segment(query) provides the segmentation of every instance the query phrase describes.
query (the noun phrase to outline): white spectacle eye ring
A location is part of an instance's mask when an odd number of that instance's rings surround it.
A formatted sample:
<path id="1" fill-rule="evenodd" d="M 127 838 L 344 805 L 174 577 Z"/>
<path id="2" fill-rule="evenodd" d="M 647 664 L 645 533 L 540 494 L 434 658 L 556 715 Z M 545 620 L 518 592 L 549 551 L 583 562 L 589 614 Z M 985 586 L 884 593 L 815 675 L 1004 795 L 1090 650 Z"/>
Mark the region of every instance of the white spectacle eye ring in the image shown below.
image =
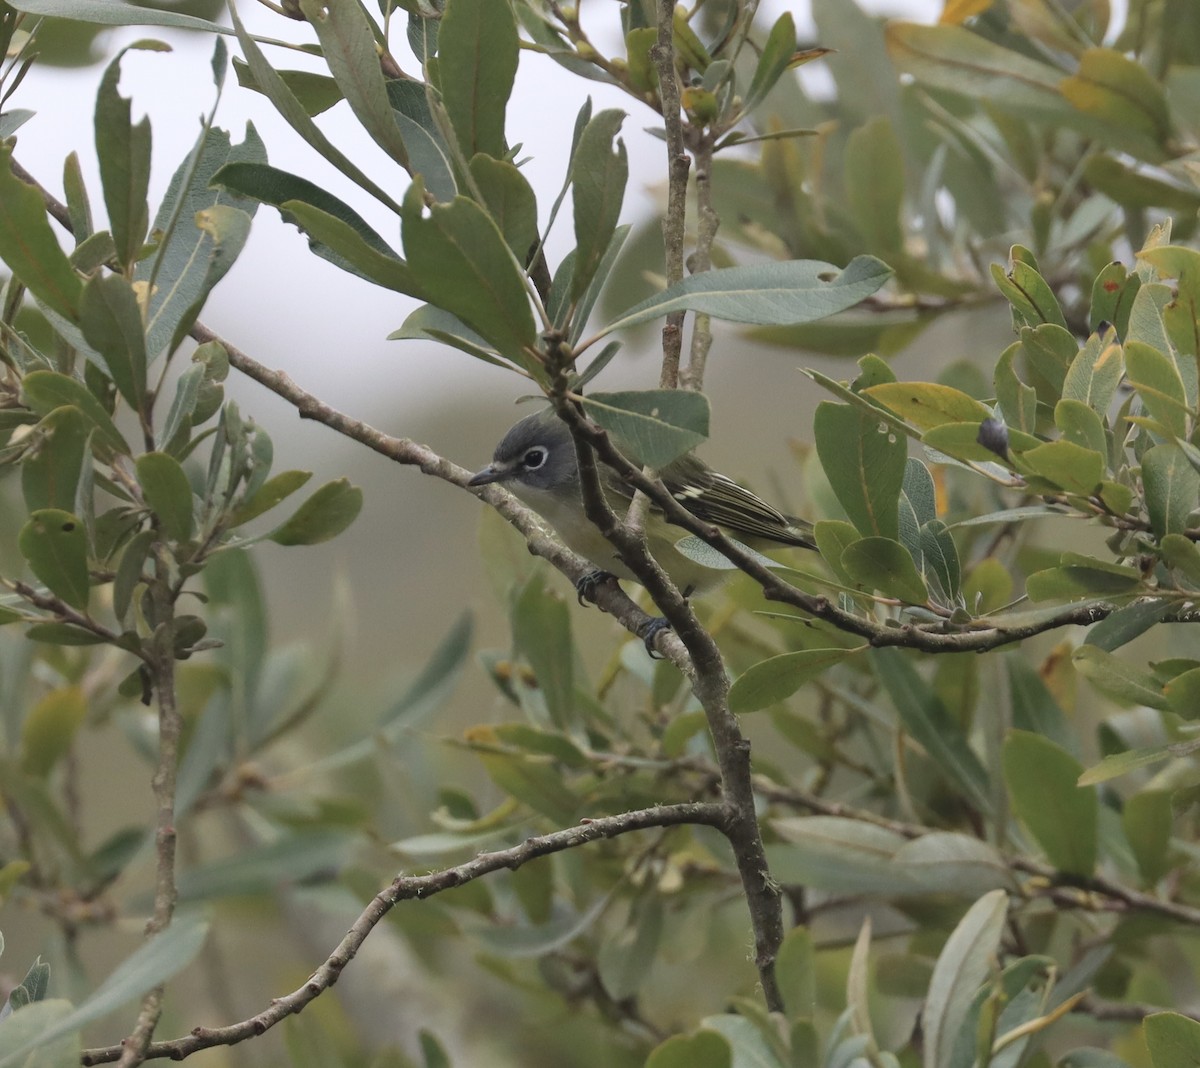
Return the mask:
<path id="1" fill-rule="evenodd" d="M 545 463 L 548 456 L 548 449 L 543 446 L 535 446 L 526 451 L 522 461 L 523 467 L 527 470 L 536 470 L 541 468 Z"/>

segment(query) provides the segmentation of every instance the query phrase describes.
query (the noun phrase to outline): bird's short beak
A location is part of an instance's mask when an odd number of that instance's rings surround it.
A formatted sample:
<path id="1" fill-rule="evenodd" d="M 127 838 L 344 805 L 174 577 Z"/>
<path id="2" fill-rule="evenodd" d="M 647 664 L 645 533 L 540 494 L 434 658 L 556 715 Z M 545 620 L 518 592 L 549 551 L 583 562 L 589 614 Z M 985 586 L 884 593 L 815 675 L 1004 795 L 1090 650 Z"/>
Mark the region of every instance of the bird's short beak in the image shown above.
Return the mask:
<path id="1" fill-rule="evenodd" d="M 472 476 L 466 484 L 470 487 L 476 487 L 491 484 L 503 480 L 509 473 L 508 469 L 500 465 L 490 464 Z"/>

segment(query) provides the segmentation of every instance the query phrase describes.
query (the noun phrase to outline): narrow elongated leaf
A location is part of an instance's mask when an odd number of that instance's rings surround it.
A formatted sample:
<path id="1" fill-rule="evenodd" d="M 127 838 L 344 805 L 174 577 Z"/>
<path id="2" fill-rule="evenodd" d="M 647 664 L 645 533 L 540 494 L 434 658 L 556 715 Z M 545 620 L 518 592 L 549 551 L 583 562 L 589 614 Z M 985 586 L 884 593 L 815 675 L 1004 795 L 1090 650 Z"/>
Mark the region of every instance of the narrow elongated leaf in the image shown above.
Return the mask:
<path id="1" fill-rule="evenodd" d="M 584 410 L 589 416 L 624 443 L 638 460 L 654 467 L 662 467 L 707 439 L 709 428 L 709 402 L 703 394 L 680 389 L 589 393 L 583 400 Z"/>
<path id="2" fill-rule="evenodd" d="M 206 296 L 231 267 L 246 238 L 248 220 L 258 208 L 255 201 L 232 190 L 211 187 L 216 174 L 225 163 L 265 163 L 266 152 L 253 126 L 249 125 L 243 142 L 232 146 L 227 131 L 216 129 L 203 130 L 198 141 L 179 163 L 154 220 L 154 228 L 165 235 L 154 256 L 137 263 L 134 280 L 155 286 L 148 299 L 146 328 L 148 356 L 152 359 L 190 328 Z M 237 209 L 238 214 L 200 216 L 215 209 Z"/>
<path id="3" fill-rule="evenodd" d="M 1082 876 L 1091 875 L 1096 864 L 1098 802 L 1095 790 L 1077 785 L 1084 768 L 1075 758 L 1048 739 L 1026 731 L 1013 730 L 1005 740 L 1003 762 L 1005 779 L 1013 809 L 1044 851 L 1051 864 L 1063 871 Z"/>
<path id="4" fill-rule="evenodd" d="M 33 512 L 18 536 L 18 547 L 34 574 L 54 593 L 75 608 L 86 609 L 90 590 L 87 556 L 87 537 L 82 522 L 74 515 L 61 509 L 42 509 Z"/>
<path id="5" fill-rule="evenodd" d="M 876 116 L 852 132 L 846 143 L 845 175 L 847 203 L 856 227 L 865 239 L 866 247 L 878 250 L 882 255 L 893 257 L 902 251 L 904 239 L 901 214 L 904 197 L 904 171 L 902 147 L 891 122 L 885 116 Z"/>
<path id="6" fill-rule="evenodd" d="M 512 613 L 512 631 L 515 649 L 528 662 L 534 673 L 538 690 L 545 702 L 551 720 L 559 729 L 573 727 L 577 720 L 574 702 L 573 652 L 568 605 L 562 599 L 546 589 L 540 574 L 535 574 L 515 602 Z"/>
<path id="7" fill-rule="evenodd" d="M 355 0 L 300 0 L 300 8 L 315 30 L 330 71 L 362 127 L 381 149 L 404 168 L 409 168 L 408 151 L 390 105 L 372 26 L 363 6 Z"/>
<path id="8" fill-rule="evenodd" d="M 56 17 L 100 25 L 125 26 L 159 26 L 225 34 L 232 33 L 229 28 L 203 18 L 174 11 L 139 6 L 131 2 L 113 3 L 109 0 L 18 0 L 8 6 L 35 15 Z"/>
<path id="9" fill-rule="evenodd" d="M 141 314 L 132 286 L 124 277 L 114 274 L 100 274 L 92 277 L 83 289 L 80 322 L 84 337 L 103 360 L 109 376 L 121 394 L 135 411 L 140 411 L 146 388 L 147 359 Z"/>
<path id="10" fill-rule="evenodd" d="M 247 500 L 238 507 L 229 517 L 230 526 L 239 526 L 272 509 L 307 483 L 312 476 L 312 472 L 295 470 L 288 470 L 271 477 Z"/>
<path id="11" fill-rule="evenodd" d="M 894 857 L 907 840 L 896 832 L 886 828 L 843 817 L 814 816 L 785 818 L 772 821 L 771 826 L 789 845 L 767 847 L 773 876 L 787 883 L 796 882 L 806 886 L 838 893 L 870 893 L 882 895 L 902 894 L 909 889 L 907 882 L 894 866 Z"/>
<path id="12" fill-rule="evenodd" d="M 59 245 L 49 223 L 41 196 L 37 189 L 16 178 L 11 169 L 12 145 L 0 143 L 0 258 L 37 298 L 71 322 L 78 318 L 83 283 Z"/>
<path id="13" fill-rule="evenodd" d="M 1004 890 L 998 889 L 985 894 L 972 905 L 946 942 L 934 968 L 921 1017 L 924 1040 L 923 1068 L 949 1068 L 954 1062 L 955 1049 L 979 988 L 991 974 L 1007 916 L 1008 896 Z"/>
<path id="14" fill-rule="evenodd" d="M 626 115 L 620 110 L 605 110 L 593 117 L 582 133 L 573 159 L 572 182 L 574 213 L 574 230 L 576 243 L 571 290 L 572 301 L 577 299 L 590 285 L 616 229 L 628 175 L 628 161 L 624 144 L 615 137 Z"/>
<path id="15" fill-rule="evenodd" d="M 764 44 L 747 93 L 744 106 L 749 111 L 773 88 L 788 67 L 796 50 L 797 40 L 794 20 L 790 12 L 785 11 L 773 25 Z"/>
<path id="16" fill-rule="evenodd" d="M 1166 874 L 1170 867 L 1169 849 L 1173 817 L 1171 795 L 1168 791 L 1147 790 L 1134 795 L 1126 801 L 1122 814 L 1122 826 L 1146 884 L 1153 885 Z"/>
<path id="17" fill-rule="evenodd" d="M 1062 397 L 1078 400 L 1100 412 L 1106 411 L 1120 382 L 1124 368 L 1123 350 L 1111 325 L 1102 333 L 1092 334 L 1072 362 L 1063 381 Z"/>
<path id="18" fill-rule="evenodd" d="M 247 63 L 259 86 L 288 124 L 315 150 L 343 174 L 399 215 L 401 205 L 364 173 L 330 141 L 314 122 L 300 102 L 267 60 L 262 51 L 241 22 L 236 5 L 230 6 L 230 17 Z"/>
<path id="19" fill-rule="evenodd" d="M 875 257 L 857 256 L 843 269 L 818 261 L 801 260 L 717 269 L 695 275 L 632 307 L 603 329 L 600 336 L 665 316 L 672 311 L 689 310 L 703 312 L 727 321 L 768 325 L 779 325 L 809 322 L 848 309 L 876 292 L 891 277 L 891 269 Z"/>
<path id="20" fill-rule="evenodd" d="M 1076 669 L 1083 675 L 1099 690 L 1122 701 L 1134 702 L 1165 711 L 1169 706 L 1160 684 L 1152 674 L 1093 645 L 1082 645 L 1071 656 Z"/>
<path id="21" fill-rule="evenodd" d="M 868 655 L 896 710 L 902 725 L 973 804 L 984 812 L 990 811 L 992 805 L 987 772 L 969 744 L 963 730 L 931 688 L 921 677 L 904 653 L 896 649 L 875 649 Z"/>
<path id="22" fill-rule="evenodd" d="M 356 226 L 321 209 L 297 200 L 287 200 L 280 207 L 312 239 L 310 245 L 314 251 L 347 270 L 388 289 L 423 299 L 426 292 L 413 269 L 384 245 L 385 251 L 381 250 L 376 242 L 364 236 Z"/>
<path id="23" fill-rule="evenodd" d="M 438 30 L 438 79 L 443 101 L 464 157 L 469 159 L 480 151 L 500 160 L 505 154 L 505 112 L 517 69 L 519 44 L 516 24 L 510 4 L 488 0 L 448 0 Z"/>
<path id="24" fill-rule="evenodd" d="M 1093 785 L 1128 773 L 1135 770 L 1175 757 L 1186 758 L 1200 748 L 1200 739 L 1194 739 L 1187 742 L 1133 749 L 1110 755 L 1081 774 L 1078 781 L 1080 785 Z"/>
<path id="25" fill-rule="evenodd" d="M 146 237 L 149 220 L 147 197 L 150 167 L 151 130 L 148 116 L 134 125 L 131 115 L 131 101 L 118 93 L 121 62 L 125 53 L 123 48 L 106 69 L 97 94 L 94 120 L 97 152 L 105 201 L 118 258 L 122 264 L 132 264 Z M 167 46 L 148 41 L 140 42 L 130 47 L 164 50 Z"/>
<path id="26" fill-rule="evenodd" d="M 859 650 L 838 648 L 815 648 L 784 653 L 769 658 L 751 666 L 733 683 L 729 694 L 730 710 L 739 713 L 751 712 L 782 701 L 796 692 L 807 682 Z"/>
<path id="27" fill-rule="evenodd" d="M 430 301 L 457 316 L 489 341 L 501 354 L 532 370 L 533 365 L 528 353 L 536 347 L 536 328 L 522 276 L 497 226 L 479 205 L 459 195 L 449 204 L 432 206 L 426 215 L 421 198 L 421 183 L 415 180 L 404 200 L 403 238 L 409 264 Z"/>

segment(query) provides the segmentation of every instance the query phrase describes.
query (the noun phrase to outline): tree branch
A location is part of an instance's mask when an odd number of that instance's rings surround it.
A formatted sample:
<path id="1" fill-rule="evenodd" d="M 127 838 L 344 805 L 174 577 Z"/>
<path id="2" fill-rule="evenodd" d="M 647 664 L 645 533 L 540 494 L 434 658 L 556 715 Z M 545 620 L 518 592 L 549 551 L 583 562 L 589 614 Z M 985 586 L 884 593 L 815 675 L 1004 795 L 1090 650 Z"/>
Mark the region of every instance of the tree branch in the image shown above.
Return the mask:
<path id="1" fill-rule="evenodd" d="M 577 826 L 530 838 L 515 847 L 482 854 L 465 863 L 425 875 L 399 875 L 366 906 L 337 947 L 300 988 L 287 995 L 273 999 L 266 1009 L 247 1019 L 221 1028 L 195 1027 L 189 1036 L 150 1044 L 145 1050 L 145 1058 L 183 1059 L 200 1050 L 234 1044 L 262 1034 L 286 1018 L 296 1014 L 335 983 L 374 928 L 398 902 L 424 899 L 505 868 L 515 870 L 534 859 L 638 830 L 694 824 L 723 828 L 728 818 L 727 805 L 720 803 L 688 803 L 660 806 L 584 821 Z M 119 1060 L 121 1045 L 84 1050 L 80 1061 L 85 1067 Z"/>

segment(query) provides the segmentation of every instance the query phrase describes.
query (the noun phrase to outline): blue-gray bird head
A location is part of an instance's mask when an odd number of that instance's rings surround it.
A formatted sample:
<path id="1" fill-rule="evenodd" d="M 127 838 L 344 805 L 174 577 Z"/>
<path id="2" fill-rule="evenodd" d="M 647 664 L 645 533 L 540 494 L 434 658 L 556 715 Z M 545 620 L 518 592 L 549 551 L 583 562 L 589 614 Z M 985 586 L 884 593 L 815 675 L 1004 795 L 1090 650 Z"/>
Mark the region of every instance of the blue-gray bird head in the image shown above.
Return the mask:
<path id="1" fill-rule="evenodd" d="M 521 496 L 520 489 L 557 494 L 568 492 L 576 495 L 579 476 L 574 444 L 568 429 L 552 409 L 545 409 L 522 419 L 512 426 L 496 447 L 491 463 L 471 477 L 467 484 L 474 487 L 494 483 L 509 484 L 509 488 Z"/>

